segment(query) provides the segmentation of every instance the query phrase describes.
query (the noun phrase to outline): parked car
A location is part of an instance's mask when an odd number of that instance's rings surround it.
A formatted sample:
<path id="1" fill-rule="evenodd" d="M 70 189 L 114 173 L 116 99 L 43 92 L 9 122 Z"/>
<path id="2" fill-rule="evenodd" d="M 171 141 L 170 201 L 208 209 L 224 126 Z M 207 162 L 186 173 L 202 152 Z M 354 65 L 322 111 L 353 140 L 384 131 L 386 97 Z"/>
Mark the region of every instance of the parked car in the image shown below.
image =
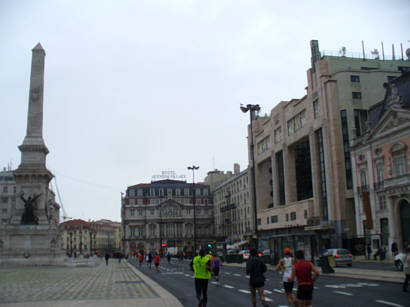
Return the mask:
<path id="1" fill-rule="evenodd" d="M 249 259 L 250 255 L 250 254 L 249 250 L 242 250 L 238 252 L 238 254 L 242 255 L 243 259 L 245 260 Z"/>
<path id="2" fill-rule="evenodd" d="M 341 265 L 346 265 L 350 267 L 352 266 L 353 260 L 353 256 L 350 252 L 349 250 L 345 249 L 337 248 L 333 248 L 335 249 L 327 249 L 323 251 L 322 256 L 333 256 L 335 261 L 336 266 Z"/>

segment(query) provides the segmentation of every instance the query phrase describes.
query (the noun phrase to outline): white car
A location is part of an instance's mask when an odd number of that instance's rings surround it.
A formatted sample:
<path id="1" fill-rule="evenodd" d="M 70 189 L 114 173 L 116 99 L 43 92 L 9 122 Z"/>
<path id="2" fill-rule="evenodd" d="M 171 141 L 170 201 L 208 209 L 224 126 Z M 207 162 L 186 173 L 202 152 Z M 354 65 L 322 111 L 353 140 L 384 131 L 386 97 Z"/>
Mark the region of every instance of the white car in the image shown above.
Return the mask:
<path id="1" fill-rule="evenodd" d="M 249 250 L 242 250 L 238 252 L 238 254 L 242 255 L 243 259 L 247 260 L 248 259 L 250 258 L 250 254 Z"/>

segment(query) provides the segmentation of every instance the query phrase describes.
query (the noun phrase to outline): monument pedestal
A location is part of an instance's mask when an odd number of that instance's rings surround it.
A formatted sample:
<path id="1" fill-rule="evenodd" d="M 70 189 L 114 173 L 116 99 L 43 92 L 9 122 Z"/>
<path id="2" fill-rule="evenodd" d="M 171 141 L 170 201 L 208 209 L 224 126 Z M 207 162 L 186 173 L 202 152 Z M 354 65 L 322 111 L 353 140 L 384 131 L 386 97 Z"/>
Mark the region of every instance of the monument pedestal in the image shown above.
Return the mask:
<path id="1" fill-rule="evenodd" d="M 61 246 L 59 246 L 60 240 L 57 226 L 45 225 L 7 225 L 2 231 L 1 237 L 3 238 L 3 247 L 0 253 L 0 265 L 7 265 L 30 266 L 39 265 L 64 265 L 68 260 Z"/>

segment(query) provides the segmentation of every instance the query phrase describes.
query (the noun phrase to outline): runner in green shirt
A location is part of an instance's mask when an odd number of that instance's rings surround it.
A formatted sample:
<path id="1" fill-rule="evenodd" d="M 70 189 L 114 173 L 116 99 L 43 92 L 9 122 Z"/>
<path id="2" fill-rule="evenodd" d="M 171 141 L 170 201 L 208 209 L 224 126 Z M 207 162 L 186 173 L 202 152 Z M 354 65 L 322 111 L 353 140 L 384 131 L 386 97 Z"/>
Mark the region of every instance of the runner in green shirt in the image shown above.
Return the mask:
<path id="1" fill-rule="evenodd" d="M 207 303 L 207 294 L 208 282 L 211 277 L 211 271 L 210 273 L 211 266 L 210 259 L 205 256 L 205 251 L 201 249 L 199 255 L 195 257 L 191 263 L 191 268 L 194 272 L 195 284 L 196 294 L 199 302 L 198 307 L 206 307 Z"/>

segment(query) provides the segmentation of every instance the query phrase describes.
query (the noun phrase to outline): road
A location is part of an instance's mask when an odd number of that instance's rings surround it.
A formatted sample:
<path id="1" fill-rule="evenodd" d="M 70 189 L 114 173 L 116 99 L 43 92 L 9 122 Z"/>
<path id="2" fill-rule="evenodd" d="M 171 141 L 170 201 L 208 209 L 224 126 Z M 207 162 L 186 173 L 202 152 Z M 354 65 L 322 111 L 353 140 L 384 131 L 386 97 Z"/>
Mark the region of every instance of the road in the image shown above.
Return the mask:
<path id="1" fill-rule="evenodd" d="M 377 306 L 409 306 L 410 294 L 402 292 L 399 284 L 352 279 L 320 276 L 316 283 L 313 298 L 314 306 L 350 307 Z M 154 265 L 151 270 L 144 262 L 141 267 L 133 260 L 129 260 L 134 266 L 176 296 L 184 306 L 197 306 L 194 287 L 193 274 L 190 270 L 188 261 L 180 261 L 173 259 L 170 265 L 163 258 L 160 265 L 160 272 L 155 272 Z M 243 268 L 222 266 L 220 285 L 216 285 L 214 280 L 210 280 L 208 291 L 208 307 L 221 306 L 251 306 L 248 283 L 248 279 Z M 270 306 L 288 306 L 280 280 L 280 276 L 277 272 L 269 271 L 266 274 L 265 293 Z"/>

